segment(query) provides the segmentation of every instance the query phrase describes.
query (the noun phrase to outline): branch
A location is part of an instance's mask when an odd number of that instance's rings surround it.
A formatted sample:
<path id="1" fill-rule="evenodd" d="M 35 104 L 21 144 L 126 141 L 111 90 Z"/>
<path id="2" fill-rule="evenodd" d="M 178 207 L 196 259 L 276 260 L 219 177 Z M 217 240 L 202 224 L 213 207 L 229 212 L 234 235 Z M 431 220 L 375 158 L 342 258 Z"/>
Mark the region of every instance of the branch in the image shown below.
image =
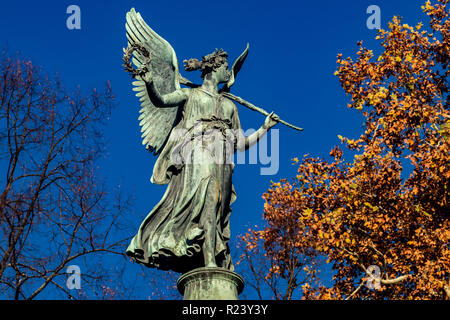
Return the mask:
<path id="1" fill-rule="evenodd" d="M 382 279 L 381 277 L 379 278 L 380 282 L 381 283 L 387 285 L 394 284 L 405 280 L 410 277 L 411 277 L 411 274 L 407 274 L 409 275 L 403 275 L 398 277 L 394 279 Z M 359 266 L 363 269 L 366 274 L 372 277 L 373 277 L 373 273 L 372 275 L 360 262 Z"/>
<path id="2" fill-rule="evenodd" d="M 68 258 L 59 265 L 53 272 L 54 273 L 47 277 L 44 277 L 45 280 L 43 284 L 32 294 L 27 298 L 27 300 L 31 300 L 37 296 L 49 283 L 53 282 L 53 280 L 66 265 L 69 262 L 81 256 L 97 252 L 105 252 L 112 253 L 120 255 L 124 255 L 121 253 L 107 249 L 111 246 L 107 248 L 103 248 L 95 249 L 78 253 Z"/>
<path id="3" fill-rule="evenodd" d="M 270 115 L 267 111 L 254 105 L 247 101 L 241 98 L 230 93 L 224 92 L 220 93 L 226 97 L 237 102 L 242 105 L 254 111 L 256 111 L 266 116 Z M 279 122 L 289 127 L 299 131 L 303 131 L 303 128 L 298 127 L 291 124 L 285 121 L 280 119 Z"/>
<path id="4" fill-rule="evenodd" d="M 358 287 L 344 300 L 348 300 L 353 296 L 361 289 L 365 282 L 366 281 L 362 281 Z"/>
<path id="5" fill-rule="evenodd" d="M 381 279 L 380 277 L 380 282 L 383 284 L 388 285 L 397 283 L 405 280 L 411 276 L 412 275 L 403 275 L 393 279 Z"/>

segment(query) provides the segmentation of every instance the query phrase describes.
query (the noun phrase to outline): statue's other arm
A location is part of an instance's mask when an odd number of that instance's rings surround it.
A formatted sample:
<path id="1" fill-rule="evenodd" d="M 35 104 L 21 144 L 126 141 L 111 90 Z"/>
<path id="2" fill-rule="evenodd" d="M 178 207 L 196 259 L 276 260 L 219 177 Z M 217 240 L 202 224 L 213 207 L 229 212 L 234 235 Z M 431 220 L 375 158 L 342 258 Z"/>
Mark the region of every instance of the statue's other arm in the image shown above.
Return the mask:
<path id="1" fill-rule="evenodd" d="M 145 80 L 148 94 L 151 101 L 155 106 L 160 108 L 169 107 L 173 107 L 179 105 L 187 100 L 189 93 L 189 89 L 185 88 L 178 89 L 171 93 L 167 94 L 161 95 L 158 90 L 155 86 L 153 81 L 146 81 Z"/>
<path id="2" fill-rule="evenodd" d="M 239 118 L 237 113 L 237 109 L 235 107 L 234 114 L 235 120 L 238 124 L 237 137 L 237 146 L 236 146 L 239 151 L 245 151 L 255 144 L 266 134 L 268 130 L 278 123 L 280 117 L 272 113 L 268 115 L 264 123 L 258 130 L 246 137 L 243 135 L 243 131 L 241 128 Z"/>
<path id="3" fill-rule="evenodd" d="M 260 140 L 266 133 L 268 129 L 263 126 L 261 126 L 258 130 L 246 137 L 243 134 L 243 133 L 242 129 L 238 130 L 237 145 L 237 149 L 240 151 L 245 151 L 248 149 Z"/>

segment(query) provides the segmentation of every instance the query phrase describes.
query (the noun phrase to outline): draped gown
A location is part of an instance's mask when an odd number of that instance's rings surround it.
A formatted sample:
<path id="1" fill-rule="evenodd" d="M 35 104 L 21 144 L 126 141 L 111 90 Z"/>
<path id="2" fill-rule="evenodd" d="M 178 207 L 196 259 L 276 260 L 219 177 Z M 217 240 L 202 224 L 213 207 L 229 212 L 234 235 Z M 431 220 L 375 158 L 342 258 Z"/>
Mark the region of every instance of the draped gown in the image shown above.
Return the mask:
<path id="1" fill-rule="evenodd" d="M 230 158 L 236 149 L 237 132 L 241 127 L 236 105 L 222 96 L 211 94 L 199 89 L 192 89 L 183 107 L 182 118 L 172 131 L 167 142 L 155 164 L 151 181 L 158 184 L 168 184 L 167 190 L 161 200 L 146 217 L 125 252 L 137 262 L 150 267 L 183 273 L 205 265 L 202 250 L 202 246 L 205 236 L 207 215 L 213 210 L 215 214 L 216 225 L 215 240 L 215 255 L 217 266 L 234 271 L 228 244 L 230 233 L 229 219 L 231 211 L 230 205 L 235 201 L 236 196 L 232 182 L 233 164 Z"/>

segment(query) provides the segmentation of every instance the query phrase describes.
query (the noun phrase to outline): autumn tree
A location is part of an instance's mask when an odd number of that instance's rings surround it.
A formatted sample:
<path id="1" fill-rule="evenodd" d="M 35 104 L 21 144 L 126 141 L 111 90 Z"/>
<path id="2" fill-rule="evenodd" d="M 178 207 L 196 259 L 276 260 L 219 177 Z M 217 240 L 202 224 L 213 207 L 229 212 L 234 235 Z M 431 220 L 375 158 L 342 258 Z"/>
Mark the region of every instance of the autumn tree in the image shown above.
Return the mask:
<path id="1" fill-rule="evenodd" d="M 0 296 L 9 299 L 31 299 L 42 296 L 44 291 L 52 291 L 51 297 L 88 298 L 102 298 L 118 294 L 108 286 L 108 279 L 118 275 L 106 269 L 102 254 L 124 254 L 127 239 L 120 238 L 122 215 L 128 204 L 118 192 L 108 191 L 102 179 L 97 173 L 97 160 L 103 155 L 105 146 L 102 131 L 113 104 L 113 96 L 108 82 L 103 93 L 93 89 L 89 95 L 83 96 L 80 90 L 70 94 L 64 90 L 58 78 L 50 79 L 29 61 L 2 51 L 0 56 L 0 165 L 2 180 L 0 187 Z M 66 286 L 67 267 L 73 263 L 81 267 L 83 287 L 81 291 L 71 290 Z"/>
<path id="2" fill-rule="evenodd" d="M 238 248 L 241 255 L 236 264 L 240 268 L 239 272 L 245 277 L 246 286 L 251 288 L 260 300 L 286 300 L 299 299 L 301 295 L 301 287 L 313 283 L 316 287 L 320 282 L 319 271 L 323 266 L 326 260 L 324 255 L 314 248 L 312 242 L 307 245 L 298 245 L 303 241 L 310 241 L 311 237 L 304 237 L 304 228 L 298 224 L 294 214 L 283 214 L 291 209 L 285 208 L 278 211 L 279 215 L 275 216 L 268 222 L 269 226 L 264 230 L 255 230 L 249 229 L 247 234 L 239 240 Z M 290 188 L 287 184 L 283 187 Z M 274 241 L 266 241 L 270 238 Z"/>
<path id="3" fill-rule="evenodd" d="M 245 246 L 244 259 L 255 250 L 263 250 L 267 260 L 275 263 L 263 275 L 265 279 L 278 278 L 288 282 L 295 275 L 291 270 L 296 270 L 301 277 L 312 275 L 310 280 L 298 287 L 304 299 L 450 299 L 449 203 L 450 171 L 449 143 L 450 123 L 448 87 L 450 46 L 449 37 L 450 28 L 448 0 L 439 0 L 432 4 L 428 0 L 422 8 L 429 20 L 429 31 L 424 30 L 421 23 L 414 27 L 403 23 L 400 18 L 394 17 L 387 30 L 380 30 L 377 37 L 382 47 L 382 53 L 377 56 L 360 42 L 356 60 L 338 55 L 336 74 L 350 99 L 348 107 L 362 113 L 364 120 L 364 132 L 357 138 L 338 137 L 345 148 L 335 147 L 330 151 L 331 160 L 307 157 L 295 161 L 298 166 L 298 173 L 292 181 L 284 180 L 273 184 L 263 197 L 266 201 L 264 209 L 265 228 L 261 230 L 250 230 L 243 238 Z M 322 283 L 327 279 L 319 274 L 328 268 L 317 269 L 310 261 L 324 255 L 333 272 L 331 285 Z M 303 263 L 306 256 L 312 259 Z"/>

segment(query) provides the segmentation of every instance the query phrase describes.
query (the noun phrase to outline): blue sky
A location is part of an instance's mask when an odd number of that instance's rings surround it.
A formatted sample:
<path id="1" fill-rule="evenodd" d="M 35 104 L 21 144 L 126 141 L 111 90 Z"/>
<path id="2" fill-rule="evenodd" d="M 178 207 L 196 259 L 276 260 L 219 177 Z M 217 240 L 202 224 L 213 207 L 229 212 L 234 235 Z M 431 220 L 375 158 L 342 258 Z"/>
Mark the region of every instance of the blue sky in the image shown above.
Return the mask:
<path id="1" fill-rule="evenodd" d="M 231 64 L 249 41 L 250 53 L 232 89 L 233 93 L 269 111 L 275 111 L 281 118 L 306 129 L 301 133 L 278 124 L 280 140 L 279 171 L 275 176 L 261 176 L 259 164 L 236 165 L 233 179 L 238 198 L 234 204 L 231 219 L 232 237 L 245 232 L 249 226 L 262 224 L 263 201 L 261 197 L 272 181 L 294 176 L 296 171 L 290 159 L 308 154 L 312 156 L 327 157 L 331 148 L 339 142 L 337 135 L 352 137 L 360 135 L 362 116 L 346 107 L 348 100 L 333 73 L 336 69 L 336 54 L 355 57 L 357 41 L 361 40 L 376 53 L 381 49 L 375 39 L 376 31 L 366 28 L 367 6 L 375 4 L 381 8 L 381 27 L 386 28 L 393 15 L 403 16 L 404 22 L 413 25 L 426 19 L 420 8 L 425 0 L 410 0 L 270 1 L 131 1 L 76 0 L 70 1 L 2 1 L 0 13 L 1 45 L 6 45 L 11 52 L 20 51 L 23 57 L 29 58 L 51 75 L 59 73 L 66 88 L 70 90 L 79 85 L 85 93 L 92 87 L 102 88 L 106 80 L 110 80 L 116 97 L 117 106 L 110 119 L 106 134 L 109 143 L 108 152 L 100 164 L 100 172 L 112 187 L 119 184 L 124 189 L 135 193 L 136 231 L 142 219 L 161 198 L 166 186 L 151 185 L 150 178 L 156 158 L 142 147 L 138 122 L 138 100 L 131 89 L 130 77 L 122 69 L 122 47 L 126 47 L 125 26 L 125 13 L 134 6 L 150 26 L 174 47 L 181 65 L 182 59 L 199 58 L 220 47 L 228 52 Z M 239 106 L 242 128 L 258 128 L 264 121 L 264 116 Z M 73 3 L 81 8 L 81 30 L 68 30 L 66 26 L 66 8 Z M 199 74 L 183 72 L 182 75 L 196 82 L 200 81 Z"/>

